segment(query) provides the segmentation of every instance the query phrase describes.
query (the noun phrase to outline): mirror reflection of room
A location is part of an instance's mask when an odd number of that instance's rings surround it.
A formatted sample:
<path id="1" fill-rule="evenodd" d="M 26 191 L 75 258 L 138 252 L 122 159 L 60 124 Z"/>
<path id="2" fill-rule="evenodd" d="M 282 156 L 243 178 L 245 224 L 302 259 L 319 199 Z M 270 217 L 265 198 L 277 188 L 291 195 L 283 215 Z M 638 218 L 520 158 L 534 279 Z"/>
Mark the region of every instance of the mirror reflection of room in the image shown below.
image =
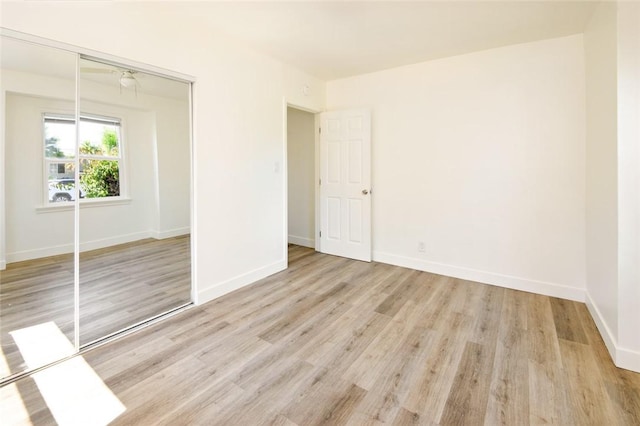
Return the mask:
<path id="1" fill-rule="evenodd" d="M 79 170 L 80 192 L 85 194 L 80 203 L 80 344 L 84 345 L 190 301 L 190 185 L 189 84 L 116 65 L 80 59 L 80 93 Z"/>
<path id="2" fill-rule="evenodd" d="M 0 282 L 0 340 L 2 353 L 0 359 L 0 376 L 4 377 L 41 366 L 75 352 L 74 261 L 74 204 L 60 209 L 47 209 L 49 198 L 49 172 L 61 165 L 62 176 L 73 176 L 75 148 L 75 128 L 70 133 L 45 135 L 45 118 L 47 114 L 73 116 L 75 109 L 75 86 L 76 54 L 2 37 L 1 41 L 2 89 L 1 115 L 4 123 L 4 131 L 0 140 L 0 160 L 4 185 L 0 185 Z M 58 160 L 54 163 L 47 160 L 51 137 L 60 137 Z"/>
<path id="3" fill-rule="evenodd" d="M 4 377 L 41 366 L 74 353 L 81 347 L 189 303 L 191 299 L 190 185 L 191 175 L 189 92 L 191 84 L 148 73 L 84 58 L 77 60 L 76 54 L 2 37 L 2 115 L 5 121 L 3 170 L 4 191 L 1 195 L 0 213 L 5 221 L 0 240 L 0 340 L 2 351 L 0 376 Z M 79 248 L 79 284 L 75 284 L 74 249 Z M 58 346 L 47 344 L 54 334 L 65 342 Z M 76 108 L 76 68 L 79 72 L 78 112 Z M 74 303 L 76 287 L 78 291 L 78 304 Z M 79 223 L 75 228 L 76 210 Z"/>

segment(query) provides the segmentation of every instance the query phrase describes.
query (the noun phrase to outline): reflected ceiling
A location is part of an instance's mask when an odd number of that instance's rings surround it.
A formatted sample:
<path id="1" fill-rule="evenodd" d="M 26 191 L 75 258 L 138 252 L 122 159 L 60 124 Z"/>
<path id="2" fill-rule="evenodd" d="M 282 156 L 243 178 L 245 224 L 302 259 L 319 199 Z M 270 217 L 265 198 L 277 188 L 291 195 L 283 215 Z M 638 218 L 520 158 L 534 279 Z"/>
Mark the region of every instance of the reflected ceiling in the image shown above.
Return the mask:
<path id="1" fill-rule="evenodd" d="M 69 80 L 75 80 L 75 54 L 71 53 L 66 54 L 61 50 L 44 47 L 39 45 L 2 37 L 0 47 L 1 53 L 1 59 L 0 68 L 8 70 L 14 70 Z M 135 90 L 141 93 L 186 100 L 188 96 L 185 83 L 151 74 L 140 72 L 135 72 L 135 78 L 139 82 Z M 129 69 L 92 61 L 81 60 L 81 78 L 107 86 L 119 89 L 119 80 L 123 71 Z M 105 72 L 95 72 L 101 70 Z"/>

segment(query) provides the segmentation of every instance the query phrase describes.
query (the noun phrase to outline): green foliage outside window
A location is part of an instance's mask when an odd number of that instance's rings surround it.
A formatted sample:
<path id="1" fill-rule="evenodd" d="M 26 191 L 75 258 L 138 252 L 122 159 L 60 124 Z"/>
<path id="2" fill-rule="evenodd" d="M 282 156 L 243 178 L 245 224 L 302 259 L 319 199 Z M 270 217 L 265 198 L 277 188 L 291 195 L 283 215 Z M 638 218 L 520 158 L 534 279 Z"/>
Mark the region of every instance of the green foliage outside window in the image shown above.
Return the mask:
<path id="1" fill-rule="evenodd" d="M 90 198 L 120 196 L 120 185 L 118 161 L 109 160 L 81 159 L 81 186 L 85 193 L 85 197 Z M 80 147 L 80 153 L 87 155 L 114 156 L 118 156 L 118 138 L 116 132 L 112 130 L 105 130 L 102 137 L 102 147 L 93 146 L 89 141 L 84 141 Z"/>
<path id="2" fill-rule="evenodd" d="M 56 137 L 45 138 L 45 156 L 49 158 L 64 158 L 65 156 L 63 152 L 59 149 L 57 145 L 60 139 Z"/>

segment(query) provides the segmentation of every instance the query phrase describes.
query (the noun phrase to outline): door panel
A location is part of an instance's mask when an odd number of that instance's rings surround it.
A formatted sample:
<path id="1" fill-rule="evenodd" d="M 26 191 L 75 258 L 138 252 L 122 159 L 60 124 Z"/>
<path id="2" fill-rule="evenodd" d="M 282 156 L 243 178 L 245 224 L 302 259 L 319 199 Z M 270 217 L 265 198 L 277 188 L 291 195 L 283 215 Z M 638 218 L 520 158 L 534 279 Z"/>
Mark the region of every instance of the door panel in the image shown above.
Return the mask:
<path id="1" fill-rule="evenodd" d="M 340 184 L 341 164 L 340 165 L 341 152 L 340 154 L 341 149 L 340 144 L 336 142 L 329 142 L 328 146 L 327 183 L 333 183 Z"/>
<path id="2" fill-rule="evenodd" d="M 191 300 L 191 214 L 190 83 L 84 58 L 73 51 L 48 46 L 50 42 L 24 41 L 16 32 L 2 30 L 0 41 L 0 120 L 4 125 L 0 130 L 0 386 L 20 374 L 69 357 L 90 343 L 188 304 Z"/>
<path id="3" fill-rule="evenodd" d="M 328 205 L 327 215 L 328 221 L 327 234 L 327 238 L 333 240 L 340 240 L 341 236 L 340 228 L 341 202 L 340 198 L 336 197 L 329 197 L 327 207 Z"/>
<path id="4" fill-rule="evenodd" d="M 349 175 L 349 183 L 354 184 L 362 184 L 362 141 L 349 141 L 349 167 L 348 171 Z"/>
<path id="5" fill-rule="evenodd" d="M 79 180 L 84 193 L 80 211 L 79 298 L 80 343 L 81 347 L 187 304 L 191 299 L 190 222 L 190 191 L 189 84 L 138 70 L 133 70 L 83 57 L 80 61 L 79 92 L 80 119 Z"/>
<path id="6" fill-rule="evenodd" d="M 75 128 L 71 124 L 69 131 L 64 131 L 55 123 L 47 121 L 47 115 L 73 116 L 75 109 L 75 88 L 76 56 L 71 53 L 2 36 L 0 40 L 0 121 L 4 122 L 0 137 L 0 379 L 38 368 L 75 353 L 74 262 L 74 226 L 73 173 L 75 161 Z"/>
<path id="7" fill-rule="evenodd" d="M 321 129 L 320 144 L 320 170 L 321 184 L 320 189 L 321 241 L 320 248 L 321 252 L 367 261 L 371 261 L 371 200 L 370 189 L 371 183 L 370 112 L 363 110 L 351 110 L 331 112 L 320 114 Z"/>
<path id="8" fill-rule="evenodd" d="M 361 220 L 363 212 L 362 206 L 363 202 L 359 199 L 349 199 L 349 242 L 357 244 L 362 242 L 362 220 Z"/>

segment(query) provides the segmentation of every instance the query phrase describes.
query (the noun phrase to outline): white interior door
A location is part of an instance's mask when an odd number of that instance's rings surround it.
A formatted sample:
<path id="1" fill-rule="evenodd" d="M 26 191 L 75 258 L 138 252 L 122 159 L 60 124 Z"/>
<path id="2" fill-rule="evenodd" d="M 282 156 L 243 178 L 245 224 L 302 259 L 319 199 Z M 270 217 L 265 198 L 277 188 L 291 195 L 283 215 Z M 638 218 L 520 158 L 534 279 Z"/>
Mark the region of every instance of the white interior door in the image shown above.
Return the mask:
<path id="1" fill-rule="evenodd" d="M 371 262 L 371 123 L 370 112 L 366 110 L 349 110 L 323 113 L 320 116 L 320 252 Z"/>

